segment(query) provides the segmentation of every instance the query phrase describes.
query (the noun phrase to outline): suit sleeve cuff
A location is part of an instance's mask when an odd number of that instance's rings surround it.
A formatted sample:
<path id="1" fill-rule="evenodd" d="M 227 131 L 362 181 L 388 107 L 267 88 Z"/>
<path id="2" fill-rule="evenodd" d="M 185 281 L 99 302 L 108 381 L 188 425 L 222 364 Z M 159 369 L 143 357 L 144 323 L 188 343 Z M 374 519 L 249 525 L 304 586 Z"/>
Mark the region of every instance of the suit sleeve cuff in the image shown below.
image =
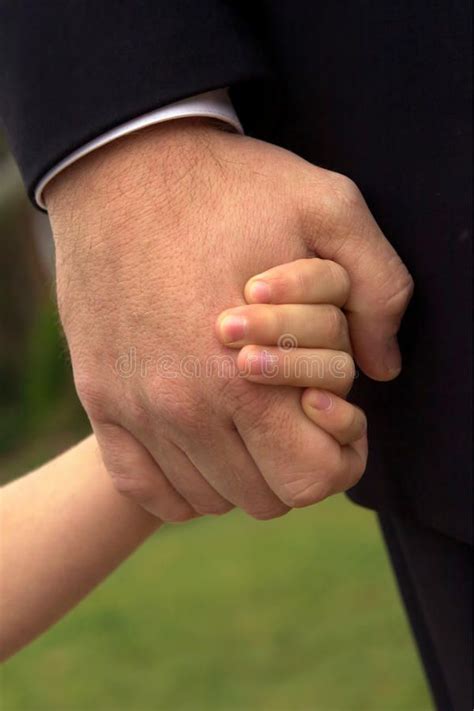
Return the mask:
<path id="1" fill-rule="evenodd" d="M 43 197 L 44 191 L 49 182 L 66 168 L 93 151 L 119 138 L 136 131 L 149 126 L 171 120 L 188 117 L 206 117 L 216 119 L 228 124 L 237 132 L 243 134 L 243 130 L 239 120 L 229 97 L 227 89 L 217 89 L 178 101 L 128 121 L 116 127 L 97 137 L 74 151 L 50 169 L 39 181 L 34 189 L 35 201 L 40 208 L 46 209 Z"/>

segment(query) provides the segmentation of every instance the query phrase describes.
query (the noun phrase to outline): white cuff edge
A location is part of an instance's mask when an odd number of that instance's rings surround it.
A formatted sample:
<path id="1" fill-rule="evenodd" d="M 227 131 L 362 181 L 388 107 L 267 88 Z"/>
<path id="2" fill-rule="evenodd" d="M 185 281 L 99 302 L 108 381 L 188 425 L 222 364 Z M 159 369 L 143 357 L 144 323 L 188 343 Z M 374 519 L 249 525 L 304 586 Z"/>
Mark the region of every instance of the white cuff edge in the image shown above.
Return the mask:
<path id="1" fill-rule="evenodd" d="M 47 172 L 39 181 L 34 192 L 35 201 L 40 208 L 47 210 L 43 198 L 43 192 L 48 183 L 63 170 L 86 155 L 103 146 L 119 138 L 151 125 L 186 117 L 205 117 L 220 120 L 231 125 L 239 133 L 244 134 L 242 126 L 231 103 L 226 89 L 221 89 L 204 93 L 194 97 L 184 99 L 159 109 L 154 110 L 114 128 L 97 137 L 74 151 Z"/>

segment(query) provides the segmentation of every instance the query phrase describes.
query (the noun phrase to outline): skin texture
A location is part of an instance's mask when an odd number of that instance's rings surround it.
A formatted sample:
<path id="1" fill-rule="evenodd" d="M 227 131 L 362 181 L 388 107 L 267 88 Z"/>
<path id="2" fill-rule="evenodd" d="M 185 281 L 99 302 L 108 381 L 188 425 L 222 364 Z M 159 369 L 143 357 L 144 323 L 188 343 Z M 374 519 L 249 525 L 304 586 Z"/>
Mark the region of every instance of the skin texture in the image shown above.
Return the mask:
<path id="1" fill-rule="evenodd" d="M 352 384 L 353 363 L 347 321 L 343 308 L 350 296 L 350 278 L 344 268 L 329 260 L 310 258 L 279 266 L 247 282 L 244 291 L 249 302 L 264 301 L 226 310 L 217 319 L 216 332 L 220 341 L 231 348 L 240 349 L 237 359 L 240 377 L 271 386 L 279 383 L 300 388 L 308 387 L 301 397 L 302 410 L 317 427 L 312 436 L 318 437 L 326 466 L 333 462 L 333 471 L 340 474 L 332 480 L 332 491 L 345 491 L 352 481 L 365 470 L 368 451 L 366 418 L 361 409 L 343 400 Z M 270 303 L 273 288 L 261 288 L 272 284 L 275 277 L 281 287 L 280 296 L 284 295 L 290 303 Z M 323 475 L 320 482 L 323 491 L 328 479 Z"/>
<path id="2" fill-rule="evenodd" d="M 160 520 L 117 492 L 102 462 L 95 437 L 91 436 L 68 451 L 0 490 L 0 589 L 0 659 L 6 659 L 53 624 L 86 595 L 160 525 Z M 319 339 L 325 347 L 338 335 L 333 326 L 345 321 L 344 315 L 335 304 L 326 304 L 340 314 L 336 321 L 320 319 L 320 304 L 288 304 L 249 305 L 229 310 L 217 319 L 217 334 L 221 337 L 223 318 L 237 314 L 247 322 L 247 334 L 263 345 L 269 346 L 285 335 L 297 333 L 298 338 L 317 353 Z M 303 393 L 301 405 L 309 421 L 313 422 L 319 436 L 328 442 L 327 457 L 338 458 L 349 468 L 364 469 L 367 456 L 366 419 L 360 409 L 338 397 L 334 392 L 311 388 Z M 304 302 L 310 298 L 324 302 L 332 300 L 342 306 L 348 295 L 348 278 L 343 269 L 334 270 L 332 263 L 311 258 L 286 265 L 279 270 L 283 278 L 308 275 L 310 279 L 296 279 L 300 290 L 292 295 Z M 311 289 L 315 279 L 320 281 L 318 293 Z M 292 370 L 288 374 L 298 383 L 298 374 Z M 294 354 L 300 355 L 306 350 L 295 347 Z M 314 383 L 320 382 L 315 372 Z M 231 347 L 240 348 L 235 341 Z"/>
<path id="3" fill-rule="evenodd" d="M 51 626 L 73 607 L 124 560 L 150 535 L 160 526 L 161 522 L 135 503 L 117 493 L 103 465 L 95 438 L 91 436 L 35 471 L 0 489 L 0 661 L 5 660 Z M 319 428 L 331 436 L 342 457 L 352 449 L 353 456 L 366 457 L 367 446 L 365 417 L 359 409 L 330 393 L 310 388 L 303 393 L 302 404 L 307 417 Z"/>
<path id="4" fill-rule="evenodd" d="M 283 263 L 317 254 L 346 268 L 352 287 L 345 307 L 353 351 L 358 365 L 370 376 L 383 381 L 397 376 L 401 366 L 395 335 L 412 291 L 412 278 L 375 223 L 359 191 L 349 179 L 311 165 L 287 151 L 256 140 L 224 132 L 201 120 L 182 120 L 144 130 L 101 149 L 72 166 L 53 181 L 45 194 L 56 244 L 58 303 L 71 354 L 77 390 L 94 428 L 106 466 L 118 490 L 166 521 L 181 521 L 200 513 L 223 513 L 235 505 L 262 520 L 283 514 L 291 507 L 306 506 L 355 483 L 363 471 L 330 454 L 328 441 L 302 411 L 299 391 L 283 385 L 253 382 L 238 376 L 237 354 L 218 342 L 214 320 L 225 309 L 245 304 L 241 288 L 251 277 Z M 270 298 L 278 300 L 290 288 L 273 276 Z M 346 354 L 344 393 L 349 389 L 354 366 Z M 217 374 L 209 358 L 223 355 Z"/>
<path id="5" fill-rule="evenodd" d="M 0 492 L 0 565 L 1 569 L 0 624 L 0 659 L 6 659 L 53 624 L 86 595 L 160 525 L 160 520 L 117 492 L 102 462 L 95 437 L 91 436 L 73 448 L 29 474 L 2 488 Z M 237 316 L 246 323 L 246 337 L 267 347 L 294 333 L 309 348 L 298 348 L 294 342 L 287 377 L 299 385 L 302 378 L 292 365 L 309 350 L 320 355 L 319 341 L 326 353 L 332 339 L 339 347 L 341 339 L 348 345 L 345 315 L 335 304 L 343 305 L 349 294 L 347 273 L 330 262 L 312 259 L 298 261 L 278 268 L 282 277 L 296 283 L 298 291 L 287 295 L 306 303 L 310 298 L 321 303 L 247 305 L 228 310 L 217 318 L 217 333 L 220 338 L 227 332 L 222 327 L 225 318 Z M 315 436 L 326 443 L 326 461 L 340 461 L 339 472 L 363 471 L 367 457 L 367 423 L 362 411 L 335 394 L 337 378 L 330 391 L 319 388 L 306 389 L 301 398 L 302 411 L 315 426 Z M 338 316 L 329 320 L 321 317 L 321 307 L 329 307 Z M 247 341 L 244 337 L 240 342 L 232 341 L 232 348 L 239 348 Z M 313 383 L 320 384 L 320 377 L 317 371 L 313 374 Z M 340 489 L 346 488 L 343 477 L 339 482 Z M 318 293 L 313 288 L 315 280 L 319 281 Z M 341 351 L 330 351 L 340 357 Z M 281 350 L 283 358 L 289 350 Z"/>
<path id="6" fill-rule="evenodd" d="M 102 462 L 95 439 L 91 436 L 39 469 L 3 487 L 0 492 L 0 661 L 6 659 L 57 621 L 135 550 L 160 524 L 159 520 L 116 492 Z"/>

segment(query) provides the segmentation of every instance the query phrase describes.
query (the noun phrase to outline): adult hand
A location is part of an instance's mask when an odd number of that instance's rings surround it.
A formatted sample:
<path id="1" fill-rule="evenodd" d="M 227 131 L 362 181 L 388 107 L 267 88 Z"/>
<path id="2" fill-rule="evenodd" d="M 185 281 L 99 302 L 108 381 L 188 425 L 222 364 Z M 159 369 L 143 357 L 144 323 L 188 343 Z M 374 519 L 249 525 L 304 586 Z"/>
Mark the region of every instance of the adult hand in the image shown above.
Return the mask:
<path id="1" fill-rule="evenodd" d="M 144 130 L 105 147 L 85 157 L 55 178 L 45 196 L 56 241 L 58 306 L 71 353 L 77 391 L 93 425 L 107 467 L 118 489 L 166 521 L 180 521 L 199 513 L 221 513 L 236 505 L 258 518 L 274 518 L 292 507 L 306 506 L 355 483 L 363 472 L 343 469 L 341 461 L 330 457 L 315 427 L 303 413 L 298 389 L 248 383 L 211 357 L 219 354 L 229 366 L 235 356 L 219 345 L 213 329 L 217 313 L 243 302 L 242 289 L 248 278 L 273 266 L 316 253 L 345 267 L 352 281 L 347 310 L 353 349 L 358 364 L 371 377 L 382 380 L 394 378 L 401 366 L 395 335 L 413 288 L 408 272 L 376 224 L 356 186 L 347 178 L 311 165 L 295 155 L 270 144 L 225 132 L 203 120 L 179 120 Z M 352 383 L 352 368 L 346 357 L 347 391 Z M 333 279 L 343 278 L 335 263 Z"/>

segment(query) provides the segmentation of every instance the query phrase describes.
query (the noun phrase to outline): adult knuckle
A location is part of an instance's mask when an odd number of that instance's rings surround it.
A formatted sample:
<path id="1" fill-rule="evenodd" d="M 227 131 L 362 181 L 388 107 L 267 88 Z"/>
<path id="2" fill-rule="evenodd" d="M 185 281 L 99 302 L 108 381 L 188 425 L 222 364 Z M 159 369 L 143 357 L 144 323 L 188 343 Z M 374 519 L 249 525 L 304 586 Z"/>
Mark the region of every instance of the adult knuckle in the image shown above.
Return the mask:
<path id="1" fill-rule="evenodd" d="M 109 394 L 104 386 L 96 376 L 85 373 L 75 374 L 75 384 L 77 393 L 80 400 L 90 418 L 97 423 L 108 421 L 109 403 Z"/>
<path id="2" fill-rule="evenodd" d="M 385 298 L 384 309 L 390 315 L 397 315 L 405 311 L 412 297 L 414 289 L 414 280 L 408 272 L 394 285 L 394 290 Z"/>
<path id="3" fill-rule="evenodd" d="M 350 480 L 346 488 L 346 490 L 353 487 L 360 481 L 363 476 L 365 472 L 367 461 L 360 458 L 353 465 L 351 469 L 350 476 Z"/>
<path id="4" fill-rule="evenodd" d="M 326 498 L 329 494 L 328 475 L 303 474 L 294 476 L 282 485 L 282 490 L 280 497 L 286 505 L 292 508 L 301 508 L 309 506 L 319 502 Z"/>
<path id="5" fill-rule="evenodd" d="M 360 190 L 354 181 L 347 176 L 339 173 L 332 173 L 332 187 L 335 197 L 339 202 L 352 207 L 356 207 L 360 204 L 362 197 Z"/>
<path id="6" fill-rule="evenodd" d="M 386 272 L 388 276 L 383 289 L 377 300 L 379 310 L 385 315 L 391 317 L 398 317 L 404 313 L 413 295 L 415 284 L 414 279 L 399 256 L 396 253 L 388 263 Z"/>
<path id="7" fill-rule="evenodd" d="M 257 520 L 271 520 L 282 516 L 289 512 L 290 509 L 289 506 L 282 502 L 278 502 L 270 505 L 253 508 L 248 512 L 251 517 Z"/>
<path id="8" fill-rule="evenodd" d="M 183 523 L 191 520 L 196 517 L 196 513 L 194 509 L 193 509 L 184 502 L 181 504 L 176 504 L 168 507 L 164 511 L 161 517 L 164 522 L 171 523 Z"/>
<path id="9" fill-rule="evenodd" d="M 313 172 L 306 189 L 306 199 L 302 202 L 301 213 L 304 229 L 317 227 L 322 234 L 326 233 L 329 240 L 332 232 L 340 230 L 341 221 L 347 224 L 353 215 L 355 210 L 359 210 L 364 201 L 360 191 L 354 181 L 344 175 L 331 171 L 317 171 L 317 173 Z"/>
<path id="10" fill-rule="evenodd" d="M 211 500 L 208 500 L 196 502 L 192 501 L 192 507 L 197 513 L 203 516 L 211 515 L 212 516 L 219 516 L 224 515 L 235 508 L 233 504 L 222 499 L 215 499 Z"/>
<path id="11" fill-rule="evenodd" d="M 321 195 L 322 209 L 330 226 L 335 220 L 336 222 L 350 214 L 356 209 L 360 207 L 362 196 L 356 184 L 349 178 L 343 175 L 333 172 L 327 180 L 325 192 Z"/>
<path id="12" fill-rule="evenodd" d="M 132 474 L 122 471 L 118 468 L 109 469 L 108 471 L 114 486 L 118 493 L 142 505 L 144 505 L 150 501 L 152 497 L 152 492 L 149 484 L 147 480 L 139 474 Z"/>

